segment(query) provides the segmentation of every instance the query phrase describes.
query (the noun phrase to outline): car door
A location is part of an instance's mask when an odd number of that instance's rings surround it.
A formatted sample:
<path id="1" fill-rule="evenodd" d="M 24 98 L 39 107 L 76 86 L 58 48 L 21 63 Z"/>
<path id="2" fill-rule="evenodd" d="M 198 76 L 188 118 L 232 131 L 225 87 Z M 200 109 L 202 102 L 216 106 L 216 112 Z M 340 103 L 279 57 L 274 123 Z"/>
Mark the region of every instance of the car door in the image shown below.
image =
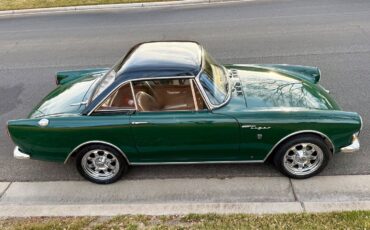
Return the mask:
<path id="1" fill-rule="evenodd" d="M 233 161 L 238 154 L 239 150 L 239 127 L 238 123 L 234 118 L 221 114 L 215 114 L 208 110 L 195 86 L 190 79 L 173 79 L 169 80 L 147 81 L 133 82 L 133 84 L 137 106 L 137 111 L 130 118 L 131 128 L 138 152 L 137 159 L 133 159 L 136 163 L 181 162 Z"/>

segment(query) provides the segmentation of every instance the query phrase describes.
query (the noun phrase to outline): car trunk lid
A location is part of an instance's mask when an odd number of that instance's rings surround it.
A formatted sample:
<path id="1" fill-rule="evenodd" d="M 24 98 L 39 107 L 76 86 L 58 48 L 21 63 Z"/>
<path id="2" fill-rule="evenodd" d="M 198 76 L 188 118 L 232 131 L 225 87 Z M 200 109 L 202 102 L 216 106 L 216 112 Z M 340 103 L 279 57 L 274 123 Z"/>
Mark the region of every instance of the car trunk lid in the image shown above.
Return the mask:
<path id="1" fill-rule="evenodd" d="M 67 83 L 60 85 L 46 96 L 34 109 L 29 116 L 29 118 L 34 118 L 48 116 L 52 115 L 73 114 L 79 114 L 86 105 L 88 99 L 91 94 L 95 84 L 101 75 L 88 75 L 83 77 Z"/>

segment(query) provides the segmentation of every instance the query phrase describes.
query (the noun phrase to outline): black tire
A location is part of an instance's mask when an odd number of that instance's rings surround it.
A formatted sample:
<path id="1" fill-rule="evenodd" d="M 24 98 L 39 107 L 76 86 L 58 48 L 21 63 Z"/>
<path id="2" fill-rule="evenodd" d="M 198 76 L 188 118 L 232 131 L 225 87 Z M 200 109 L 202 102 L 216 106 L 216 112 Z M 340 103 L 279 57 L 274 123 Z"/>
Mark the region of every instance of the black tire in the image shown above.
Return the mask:
<path id="1" fill-rule="evenodd" d="M 332 156 L 330 149 L 323 139 L 318 136 L 310 134 L 305 134 L 294 137 L 282 143 L 278 148 L 273 156 L 273 160 L 274 164 L 279 171 L 285 175 L 291 178 L 298 179 L 303 179 L 311 177 L 321 172 L 327 165 Z M 303 154 L 310 146 L 311 150 L 309 152 L 313 151 L 309 157 Z M 298 168 L 299 167 L 302 167 L 302 162 L 306 162 L 307 172 L 303 172 L 305 166 L 303 166 L 303 169 Z M 319 163 L 311 163 L 315 161 L 310 159 L 315 157 L 316 153 L 316 159 L 321 159 Z M 310 172 L 308 165 L 309 163 L 312 167 Z M 302 150 L 299 149 L 301 144 Z M 296 164 L 297 170 L 296 168 L 294 164 Z"/>
<path id="2" fill-rule="evenodd" d="M 106 145 L 98 144 L 95 144 L 84 147 L 77 152 L 76 161 L 76 167 L 79 173 L 86 179 L 94 183 L 101 184 L 108 184 L 113 183 L 120 179 L 126 173 L 128 169 L 128 165 L 126 160 L 121 153 L 116 150 L 116 149 Z M 91 159 L 91 155 L 94 155 L 95 152 L 99 158 L 105 156 L 99 156 L 99 153 L 103 155 L 107 154 L 106 158 L 105 164 L 97 159 L 94 158 L 94 162 L 87 157 Z M 94 168 L 96 162 L 100 163 L 105 169 L 98 172 L 99 168 Z M 109 167 L 114 167 L 116 169 L 112 170 L 108 167 L 104 167 L 108 165 L 108 163 L 106 163 L 109 159 Z M 111 171 L 109 176 L 109 170 Z M 104 171 L 108 171 L 105 174 Z M 87 156 L 84 158 L 85 154 Z M 90 164 L 87 162 L 91 162 Z"/>

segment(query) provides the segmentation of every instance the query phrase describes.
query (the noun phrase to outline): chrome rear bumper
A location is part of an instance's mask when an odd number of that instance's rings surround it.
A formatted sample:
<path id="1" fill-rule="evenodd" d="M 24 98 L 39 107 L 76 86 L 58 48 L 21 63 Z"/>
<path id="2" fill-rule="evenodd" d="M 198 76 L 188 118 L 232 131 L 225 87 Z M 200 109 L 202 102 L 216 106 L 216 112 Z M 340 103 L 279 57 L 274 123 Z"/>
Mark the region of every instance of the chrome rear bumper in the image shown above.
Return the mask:
<path id="1" fill-rule="evenodd" d="M 13 153 L 14 157 L 14 158 L 19 159 L 30 159 L 30 155 L 24 153 L 20 151 L 19 147 L 17 145 L 14 149 Z"/>
<path id="2" fill-rule="evenodd" d="M 340 151 L 340 152 L 347 153 L 352 153 L 358 151 L 360 148 L 360 143 L 357 135 L 355 133 L 353 136 L 352 143 L 349 145 L 341 148 Z"/>

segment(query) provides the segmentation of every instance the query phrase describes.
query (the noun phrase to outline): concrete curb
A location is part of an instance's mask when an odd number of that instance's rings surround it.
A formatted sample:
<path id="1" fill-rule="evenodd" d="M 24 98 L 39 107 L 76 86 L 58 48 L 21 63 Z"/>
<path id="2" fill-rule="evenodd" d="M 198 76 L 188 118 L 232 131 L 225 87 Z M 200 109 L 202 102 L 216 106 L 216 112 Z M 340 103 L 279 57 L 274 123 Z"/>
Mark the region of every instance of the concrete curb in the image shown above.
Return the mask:
<path id="1" fill-rule="evenodd" d="M 305 212 L 314 213 L 340 211 L 365 210 L 370 210 L 370 201 L 360 201 L 356 202 L 269 202 L 228 203 L 194 203 L 186 204 L 182 203 L 160 204 L 91 204 L 69 205 L 0 205 L 0 217 L 31 217 L 54 216 L 99 216 L 132 215 L 183 215 L 195 213 L 200 214 L 212 213 L 223 214 L 236 214 L 240 213 L 257 214 L 299 213 Z"/>
<path id="2" fill-rule="evenodd" d="M 157 2 L 130 3 L 122 4 L 107 4 L 97 5 L 75 6 L 62 7 L 42 8 L 31 9 L 17 10 L 12 10 L 0 11 L 0 16 L 20 15 L 41 14 L 57 13 L 70 12 L 77 12 L 99 10 L 110 10 L 129 9 L 146 8 L 159 7 L 192 6 L 190 5 L 203 4 L 223 3 L 230 2 L 244 2 L 255 1 L 253 0 L 177 0 L 179 1 Z"/>
<path id="3" fill-rule="evenodd" d="M 347 175 L 345 176 L 318 176 L 304 180 L 291 180 L 285 177 L 239 177 L 223 179 L 213 178 L 148 179 L 136 180 L 123 180 L 111 185 L 98 185 L 84 181 L 25 182 L 0 182 L 0 217 L 53 216 L 109 216 L 123 214 L 170 215 L 196 213 L 247 213 L 256 214 L 279 213 L 322 212 L 360 210 L 370 210 L 370 175 Z"/>
<path id="4" fill-rule="evenodd" d="M 74 205 L 0 205 L 0 217 L 25 217 L 56 216 L 109 216 L 130 214 L 155 215 L 176 215 L 196 213 L 200 214 L 213 213 L 223 214 L 242 213 L 260 214 L 283 213 L 295 213 L 304 212 L 299 202 L 249 202 L 247 203 L 196 203 L 186 204 L 182 203 L 160 204 L 106 204 L 102 205 L 96 204 Z"/>

